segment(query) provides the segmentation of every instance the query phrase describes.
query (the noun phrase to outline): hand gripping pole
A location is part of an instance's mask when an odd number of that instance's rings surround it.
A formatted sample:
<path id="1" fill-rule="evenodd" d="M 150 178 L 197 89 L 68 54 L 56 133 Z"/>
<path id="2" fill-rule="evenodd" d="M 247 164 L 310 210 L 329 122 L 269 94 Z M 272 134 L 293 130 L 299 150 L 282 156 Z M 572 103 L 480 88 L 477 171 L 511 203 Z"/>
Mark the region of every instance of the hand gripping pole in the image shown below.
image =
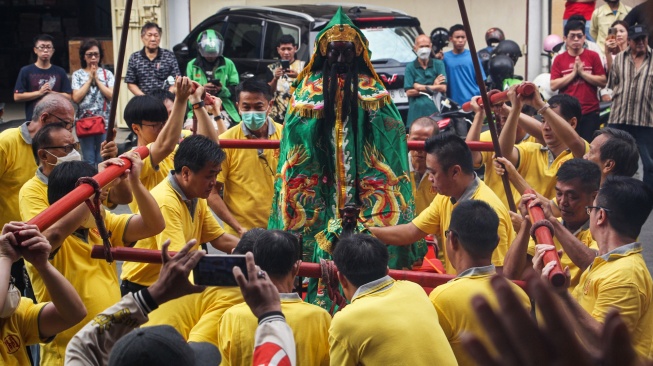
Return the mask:
<path id="1" fill-rule="evenodd" d="M 516 87 L 517 94 L 527 96 L 533 95 L 536 91 L 535 86 L 531 83 L 523 83 Z M 492 105 L 500 104 L 508 101 L 508 91 L 502 91 L 504 92 L 493 93 L 489 98 Z M 471 112 L 473 110 L 472 107 L 471 102 L 465 102 L 462 107 L 463 111 L 467 112 Z M 477 102 L 481 108 L 483 106 L 483 102 L 481 98 L 477 98 Z"/>
<path id="2" fill-rule="evenodd" d="M 554 245 L 553 236 L 553 228 L 549 221 L 545 217 L 542 209 L 539 205 L 528 208 L 529 217 L 532 224 L 531 233 L 537 244 L 547 244 Z M 549 274 L 549 281 L 556 287 L 565 286 L 566 281 L 566 277 L 563 270 L 556 249 L 546 251 L 543 258 L 544 265 L 552 261 L 556 261 L 557 264 Z M 535 191 L 528 189 L 523 193 L 528 194 L 535 194 Z M 527 203 L 527 207 L 530 202 L 529 200 Z"/>

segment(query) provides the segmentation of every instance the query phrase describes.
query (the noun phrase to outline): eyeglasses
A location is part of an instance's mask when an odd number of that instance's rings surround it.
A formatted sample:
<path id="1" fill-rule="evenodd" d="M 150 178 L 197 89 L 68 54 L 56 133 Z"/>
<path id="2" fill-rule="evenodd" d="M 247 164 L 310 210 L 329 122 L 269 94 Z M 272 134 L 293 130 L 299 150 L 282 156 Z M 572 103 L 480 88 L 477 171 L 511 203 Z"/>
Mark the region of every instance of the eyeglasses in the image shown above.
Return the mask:
<path id="1" fill-rule="evenodd" d="M 41 148 L 46 150 L 49 149 L 63 149 L 63 151 L 67 154 L 71 153 L 74 149 L 75 151 L 75 144 L 67 144 L 69 145 L 59 146 L 49 146 Z"/>
<path id="2" fill-rule="evenodd" d="M 154 130 L 160 130 L 165 126 L 166 122 L 161 122 L 163 123 L 147 124 L 141 123 L 140 126 L 149 127 L 153 129 Z"/>
<path id="3" fill-rule="evenodd" d="M 567 37 L 567 38 L 576 39 L 582 39 L 585 35 L 581 33 L 569 33 Z"/>
<path id="4" fill-rule="evenodd" d="M 274 173 L 267 159 L 262 150 L 259 150 L 258 153 L 258 158 L 261 159 L 268 169 L 272 177 L 273 175 L 274 177 Z"/>
<path id="5" fill-rule="evenodd" d="M 68 121 L 58 116 L 51 113 L 49 113 L 49 115 L 55 118 L 60 122 L 64 124 L 64 127 L 68 130 L 72 130 L 73 124 L 74 126 L 74 122 L 70 121 Z"/>
<path id="6" fill-rule="evenodd" d="M 592 209 L 602 209 L 607 212 L 611 212 L 611 209 L 606 208 L 601 206 L 585 206 L 587 214 L 588 215 L 592 214 L 591 213 Z"/>
<path id="7" fill-rule="evenodd" d="M 34 47 L 42 51 L 47 51 L 45 50 L 49 51 L 55 49 L 51 46 L 40 45 L 42 46 L 38 46 Z"/>
<path id="8" fill-rule="evenodd" d="M 89 58 L 98 58 L 100 56 L 99 52 L 91 52 L 89 53 L 85 53 L 85 56 Z"/>

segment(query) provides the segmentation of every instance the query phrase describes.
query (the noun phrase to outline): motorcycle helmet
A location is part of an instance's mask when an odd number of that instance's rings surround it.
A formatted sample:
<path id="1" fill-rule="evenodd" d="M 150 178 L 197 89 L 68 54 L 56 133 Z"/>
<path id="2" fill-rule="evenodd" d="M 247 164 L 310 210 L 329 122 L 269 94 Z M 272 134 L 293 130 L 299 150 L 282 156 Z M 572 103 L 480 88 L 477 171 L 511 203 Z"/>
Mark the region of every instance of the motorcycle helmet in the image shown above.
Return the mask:
<path id="1" fill-rule="evenodd" d="M 546 53 L 550 53 L 555 52 L 554 50 L 559 44 L 563 43 L 563 39 L 559 36 L 555 34 L 550 34 L 544 39 L 543 44 L 543 49 Z"/>
<path id="2" fill-rule="evenodd" d="M 553 96 L 559 93 L 551 90 L 550 81 L 550 77 L 551 79 L 550 73 L 542 73 L 533 80 L 533 84 L 537 86 L 540 93 L 545 101 L 550 99 Z"/>
<path id="3" fill-rule="evenodd" d="M 448 46 L 449 42 L 449 38 L 448 29 L 441 27 L 433 29 L 430 35 L 431 40 L 433 48 L 436 53 Z"/>
<path id="4" fill-rule="evenodd" d="M 493 83 L 495 84 L 495 88 L 500 89 L 502 84 L 505 79 L 512 78 L 514 73 L 514 64 L 512 60 L 509 56 L 505 55 L 496 55 L 489 60 L 489 74 Z"/>
<path id="5" fill-rule="evenodd" d="M 222 55 L 224 47 L 224 40 L 221 34 L 212 29 L 207 29 L 199 34 L 197 39 L 198 47 L 198 51 L 202 57 L 218 57 Z"/>
<path id="6" fill-rule="evenodd" d="M 493 52 L 493 56 L 500 55 L 505 55 L 509 56 L 512 60 L 514 65 L 516 65 L 518 59 L 523 56 L 519 45 L 515 42 L 511 40 L 505 40 L 500 42 L 494 49 Z"/>
<path id="7" fill-rule="evenodd" d="M 498 43 L 504 40 L 505 40 L 505 36 L 503 32 L 500 28 L 493 27 L 493 28 L 488 29 L 485 35 L 485 39 L 488 47 L 491 47 L 493 44 Z"/>

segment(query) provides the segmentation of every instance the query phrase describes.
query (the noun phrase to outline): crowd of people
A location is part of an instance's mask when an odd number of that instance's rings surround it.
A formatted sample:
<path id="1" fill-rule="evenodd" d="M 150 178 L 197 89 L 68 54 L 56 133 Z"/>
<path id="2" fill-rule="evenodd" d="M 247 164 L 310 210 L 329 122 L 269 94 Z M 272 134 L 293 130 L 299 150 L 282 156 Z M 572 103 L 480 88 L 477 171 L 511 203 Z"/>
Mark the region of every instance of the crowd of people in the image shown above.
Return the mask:
<path id="1" fill-rule="evenodd" d="M 277 41 L 279 60 L 268 67 L 266 80 L 240 79 L 234 63 L 223 55 L 224 38 L 210 28 L 197 36 L 198 56 L 189 62 L 183 77 L 173 53 L 160 47 L 161 27 L 150 22 L 140 30 L 144 48 L 130 56 L 125 82 L 134 95 L 121 113 L 138 146 L 150 151 L 146 158 L 133 149 L 119 155 L 116 143 L 104 141 L 115 76 L 102 66 L 103 49 L 97 40 L 87 40 L 80 46 L 81 69 L 74 72 L 70 83 L 64 71 L 51 63 L 53 38 L 39 35 L 35 42 L 36 63 L 20 71 L 15 100 L 26 101 L 27 123 L 0 133 L 0 225 L 0 360 L 6 365 L 378 365 L 487 365 L 576 364 L 635 365 L 653 363 L 653 280 L 642 256 L 641 230 L 653 208 L 653 63 L 646 24 L 627 22 L 629 8 L 613 0 L 594 11 L 566 17 L 562 49 L 552 62 L 550 84 L 557 96 L 518 93 L 516 75 L 491 68 L 514 64 L 520 56 L 497 27 L 488 31 L 488 83 L 507 92 L 507 101 L 491 106 L 492 117 L 479 105 L 476 73 L 462 24 L 448 30 L 452 51 L 435 53 L 432 36 L 420 35 L 414 40 L 415 61 L 406 65 L 405 86 L 410 106 L 405 122 L 371 63 L 367 38 L 341 9 L 316 37 L 314 51 L 309 61 L 296 60 L 297 41 L 286 34 Z M 95 188 L 94 200 L 103 204 L 94 211 L 82 204 L 42 229 L 28 222 L 107 167 L 130 166 L 108 186 Z M 227 254 L 245 256 L 247 273 L 236 267 L 232 271 L 239 287 L 201 286 L 190 281 L 190 273 L 207 253 L 207 245 Z M 161 250 L 161 264 L 125 260 L 119 273 L 115 262 L 91 258 L 92 247 L 108 241 L 115 247 Z M 448 98 L 457 105 L 470 101 L 474 120 L 463 134 L 441 131 L 434 117 Z M 451 280 L 433 289 L 391 277 L 389 269 L 447 274 Z M 493 141 L 484 124 L 495 118 L 501 158 L 488 151 L 472 151 L 467 142 Z M 280 148 L 241 149 L 220 147 L 220 140 L 279 140 Z M 76 122 L 99 115 L 103 132 L 76 139 Z M 303 281 L 298 275 L 303 262 L 319 263 L 323 276 Z M 608 123 L 601 127 L 597 104 L 607 94 L 613 103 Z M 544 228 L 551 233 L 551 243 L 539 243 L 533 232 Z M 565 282 L 554 287 L 547 278 L 560 268 Z M 590 33 L 608 61 L 587 46 Z M 406 141 L 424 141 L 424 148 L 408 152 Z M 117 214 L 111 209 L 127 204 L 132 213 Z M 567 1 L 574 10 L 594 2 Z M 644 179 L 634 179 L 641 158 Z M 540 209 L 544 219 L 533 221 L 533 209 Z M 503 175 L 511 182 L 504 190 Z M 544 259 L 557 252 L 558 260 Z"/>

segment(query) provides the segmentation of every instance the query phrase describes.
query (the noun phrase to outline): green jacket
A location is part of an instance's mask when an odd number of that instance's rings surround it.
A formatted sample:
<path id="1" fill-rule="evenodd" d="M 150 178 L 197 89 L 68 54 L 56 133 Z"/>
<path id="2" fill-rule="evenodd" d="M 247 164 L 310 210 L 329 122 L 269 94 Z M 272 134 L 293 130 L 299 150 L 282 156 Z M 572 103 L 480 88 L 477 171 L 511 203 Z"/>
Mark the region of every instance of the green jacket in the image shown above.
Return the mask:
<path id="1" fill-rule="evenodd" d="M 236 68 L 233 62 L 229 59 L 225 57 L 222 57 L 223 62 L 217 67 L 213 71 L 214 78 L 220 81 L 222 85 L 222 90 L 217 95 L 222 101 L 222 105 L 224 109 L 235 123 L 242 121 L 237 110 L 228 87 L 239 85 L 239 76 Z M 207 84 L 208 80 L 204 71 L 200 66 L 196 64 L 197 58 L 190 61 L 187 65 L 186 72 L 187 77 L 192 80 L 197 82 L 201 85 Z M 192 108 L 188 113 L 187 118 L 192 118 L 193 113 Z"/>

